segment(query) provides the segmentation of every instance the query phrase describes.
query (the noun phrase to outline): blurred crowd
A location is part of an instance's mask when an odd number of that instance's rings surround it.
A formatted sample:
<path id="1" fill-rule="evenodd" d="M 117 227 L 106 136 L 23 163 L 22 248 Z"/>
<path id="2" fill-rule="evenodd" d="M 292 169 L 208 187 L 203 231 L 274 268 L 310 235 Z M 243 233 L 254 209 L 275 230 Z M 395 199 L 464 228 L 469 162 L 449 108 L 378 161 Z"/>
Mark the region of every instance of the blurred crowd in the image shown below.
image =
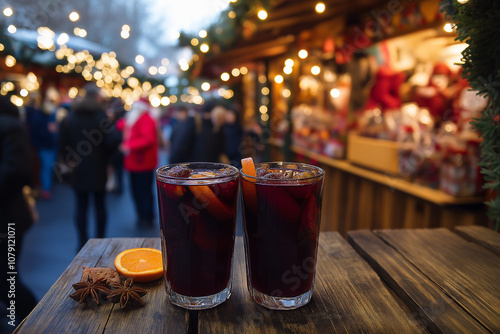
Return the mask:
<path id="1" fill-rule="evenodd" d="M 216 100 L 210 100 L 199 106 L 176 104 L 163 109 L 153 108 L 147 99 L 142 98 L 135 102 L 127 111 L 121 99 L 108 99 L 103 97 L 99 88 L 92 83 L 84 87 L 84 94 L 71 101 L 63 101 L 56 88 L 50 87 L 22 108 L 16 107 L 7 96 L 0 96 L 0 203 L 2 238 L 7 238 L 9 224 L 16 224 L 17 253 L 20 249 L 24 234 L 37 218 L 35 202 L 39 200 L 50 201 L 55 181 L 68 184 L 74 192 L 74 217 L 68 217 L 69 221 L 73 220 L 78 234 L 77 250 L 82 247 L 90 237 L 106 237 L 106 193 L 122 194 L 126 183 L 130 188 L 136 212 L 136 224 L 138 228 L 152 226 L 157 215 L 154 211 L 154 191 L 155 170 L 160 166 L 160 154 L 164 157 L 161 163 L 175 163 L 199 161 L 227 163 L 239 167 L 242 157 L 252 156 L 257 161 L 263 149 L 262 130 L 256 121 L 246 127 L 242 125 L 239 107 Z M 26 315 L 36 301 L 28 290 L 19 283 L 18 290 L 20 294 L 25 293 Z M 94 233 L 89 233 L 92 229 L 88 225 L 89 206 L 94 207 L 96 225 Z M 1 239 L 2 246 L 7 246 L 7 240 Z M 129 176 L 129 182 L 124 183 L 124 176 Z M 8 264 L 2 260 L 2 268 Z M 3 275 L 9 270 L 1 270 Z"/>

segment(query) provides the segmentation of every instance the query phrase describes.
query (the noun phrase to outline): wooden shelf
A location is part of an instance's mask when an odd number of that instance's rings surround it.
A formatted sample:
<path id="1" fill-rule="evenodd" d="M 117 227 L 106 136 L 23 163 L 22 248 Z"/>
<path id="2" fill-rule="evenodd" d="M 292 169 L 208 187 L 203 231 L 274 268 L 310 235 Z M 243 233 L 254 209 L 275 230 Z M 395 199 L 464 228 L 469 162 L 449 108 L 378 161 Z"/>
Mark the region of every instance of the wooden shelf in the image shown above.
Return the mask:
<path id="1" fill-rule="evenodd" d="M 441 206 L 453 205 L 479 204 L 484 202 L 484 198 L 480 196 L 472 197 L 455 197 L 438 190 L 416 184 L 394 176 L 388 173 L 383 173 L 374 171 L 354 165 L 345 160 L 331 158 L 295 145 L 291 145 L 290 150 L 295 153 L 302 155 L 308 158 L 319 162 L 323 164 L 343 171 L 372 181 L 386 186 L 392 189 L 400 191 Z M 270 144 L 276 147 L 282 147 L 279 142 L 274 141 L 270 141 Z"/>

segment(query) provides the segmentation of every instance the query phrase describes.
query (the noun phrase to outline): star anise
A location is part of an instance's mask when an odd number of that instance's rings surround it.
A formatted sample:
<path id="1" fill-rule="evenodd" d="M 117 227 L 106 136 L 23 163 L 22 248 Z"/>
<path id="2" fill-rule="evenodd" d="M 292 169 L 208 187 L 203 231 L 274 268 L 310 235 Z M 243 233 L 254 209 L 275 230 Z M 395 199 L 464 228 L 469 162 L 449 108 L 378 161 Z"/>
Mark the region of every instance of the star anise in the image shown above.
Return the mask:
<path id="1" fill-rule="evenodd" d="M 128 305 L 142 306 L 145 302 L 140 298 L 148 292 L 144 289 L 140 288 L 136 286 L 132 286 L 133 280 L 134 279 L 130 278 L 125 281 L 123 285 L 119 284 L 112 284 L 112 287 L 115 288 L 107 297 L 111 302 L 116 303 L 120 302 L 120 307 L 124 308 Z"/>
<path id="2" fill-rule="evenodd" d="M 96 304 L 99 304 L 99 294 L 107 295 L 112 292 L 107 286 L 104 278 L 99 279 L 94 282 L 93 277 L 89 276 L 86 282 L 79 282 L 72 285 L 76 292 L 68 296 L 81 304 L 89 295 L 93 299 Z"/>

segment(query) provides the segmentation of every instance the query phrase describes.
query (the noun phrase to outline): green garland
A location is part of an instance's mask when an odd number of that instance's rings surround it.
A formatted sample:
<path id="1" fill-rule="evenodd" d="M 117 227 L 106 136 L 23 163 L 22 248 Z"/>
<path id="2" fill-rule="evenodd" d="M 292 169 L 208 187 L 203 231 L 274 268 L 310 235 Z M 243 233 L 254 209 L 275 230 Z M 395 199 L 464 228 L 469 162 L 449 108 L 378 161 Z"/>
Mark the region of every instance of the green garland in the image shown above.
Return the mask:
<path id="1" fill-rule="evenodd" d="M 481 171 L 484 176 L 485 182 L 484 188 L 489 190 L 493 198 L 486 203 L 488 207 L 488 217 L 494 221 L 494 229 L 498 231 L 500 226 L 500 45 L 499 41 L 500 29 L 500 0 L 460 0 L 443 0 L 441 4 L 441 11 L 455 24 L 458 35 L 457 40 L 467 43 L 468 47 L 462 52 L 463 77 L 468 80 L 471 87 L 475 90 L 489 98 L 489 103 L 486 109 L 482 113 L 480 118 L 474 120 L 473 125 L 483 139 L 481 146 Z"/>

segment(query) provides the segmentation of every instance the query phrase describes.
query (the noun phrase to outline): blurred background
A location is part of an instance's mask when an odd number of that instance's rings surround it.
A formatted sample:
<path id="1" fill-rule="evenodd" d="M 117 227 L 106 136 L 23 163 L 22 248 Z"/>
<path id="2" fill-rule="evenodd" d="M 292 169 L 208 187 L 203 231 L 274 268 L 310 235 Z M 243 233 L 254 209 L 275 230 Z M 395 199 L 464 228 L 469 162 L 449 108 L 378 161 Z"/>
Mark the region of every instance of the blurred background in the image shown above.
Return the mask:
<path id="1" fill-rule="evenodd" d="M 34 225 L 26 230 L 19 265 L 23 280 L 39 300 L 69 264 L 85 239 L 102 235 L 93 232 L 99 223 L 99 202 L 87 204 L 82 224 L 81 197 L 75 201 L 72 171 L 79 168 L 61 138 L 71 138 L 64 124 L 77 109 L 76 105 L 95 93 L 96 107 L 120 134 L 103 165 L 106 181 L 100 188 L 84 191 L 105 193 L 106 237 L 159 237 L 156 191 L 151 181 L 140 181 L 147 186 L 138 191 L 138 173 L 152 174 L 156 166 L 193 159 L 190 143 L 199 136 L 195 130 L 189 140 L 186 122 L 208 112 L 210 135 L 202 141 L 223 150 L 208 159 L 239 165 L 240 158 L 252 156 L 256 162 L 279 160 L 308 162 L 326 170 L 321 229 L 341 232 L 361 228 L 452 227 L 456 225 L 490 225 L 483 202 L 495 194 L 485 193 L 479 167 L 479 137 L 470 122 L 486 108 L 489 100 L 471 91 L 459 65 L 466 44 L 457 42 L 455 27 L 441 14 L 438 0 L 404 1 L 356 0 L 303 1 L 298 0 L 72 1 L 0 1 L 0 95 L 16 107 L 30 144 L 28 148 L 32 163 L 31 179 L 24 191 L 34 211 Z M 134 146 L 127 132 L 145 110 L 154 123 L 151 166 L 137 170 L 126 164 L 127 157 Z M 153 217 L 141 215 L 142 195 L 153 193 Z M 81 137 L 91 141 L 97 137 Z"/>

